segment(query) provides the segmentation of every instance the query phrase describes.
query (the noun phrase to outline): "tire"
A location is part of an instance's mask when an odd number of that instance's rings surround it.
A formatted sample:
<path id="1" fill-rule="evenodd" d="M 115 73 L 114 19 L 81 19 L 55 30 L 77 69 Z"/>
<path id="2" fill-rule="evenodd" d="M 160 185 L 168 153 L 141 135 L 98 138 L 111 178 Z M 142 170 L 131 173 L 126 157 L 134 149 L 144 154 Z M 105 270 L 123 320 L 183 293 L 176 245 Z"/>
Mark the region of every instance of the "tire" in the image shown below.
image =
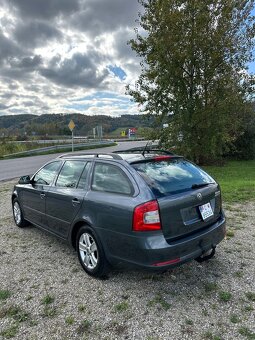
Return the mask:
<path id="1" fill-rule="evenodd" d="M 14 220 L 16 225 L 20 228 L 26 227 L 28 224 L 28 222 L 24 219 L 23 215 L 19 202 L 17 198 L 15 198 L 12 203 L 13 213 Z"/>
<path id="2" fill-rule="evenodd" d="M 109 264 L 107 260 L 101 243 L 99 239 L 90 227 L 86 226 L 82 226 L 79 230 L 77 234 L 76 243 L 76 247 L 78 255 L 79 260 L 83 268 L 88 275 L 98 278 L 105 279 L 107 274 L 109 270 Z"/>

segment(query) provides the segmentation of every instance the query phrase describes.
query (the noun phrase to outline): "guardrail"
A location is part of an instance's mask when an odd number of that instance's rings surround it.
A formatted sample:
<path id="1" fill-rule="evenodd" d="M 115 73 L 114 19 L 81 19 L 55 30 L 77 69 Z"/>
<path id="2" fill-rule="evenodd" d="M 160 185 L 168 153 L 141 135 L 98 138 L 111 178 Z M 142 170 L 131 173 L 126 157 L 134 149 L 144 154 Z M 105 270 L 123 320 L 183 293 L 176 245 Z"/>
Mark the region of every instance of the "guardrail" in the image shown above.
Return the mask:
<path id="1" fill-rule="evenodd" d="M 3 158 L 6 158 L 14 156 L 29 155 L 39 153 L 56 150 L 57 151 L 62 149 L 66 149 L 68 148 L 72 149 L 72 144 L 66 144 L 62 145 L 55 145 L 47 147 L 40 148 L 24 151 L 19 152 L 6 155 L 3 156 Z M 77 148 L 84 147 L 88 146 L 89 147 L 101 145 L 105 145 L 110 144 L 115 142 L 112 140 L 108 140 L 106 141 L 96 141 L 89 143 L 80 143 L 74 144 L 74 151 L 76 147 Z"/>

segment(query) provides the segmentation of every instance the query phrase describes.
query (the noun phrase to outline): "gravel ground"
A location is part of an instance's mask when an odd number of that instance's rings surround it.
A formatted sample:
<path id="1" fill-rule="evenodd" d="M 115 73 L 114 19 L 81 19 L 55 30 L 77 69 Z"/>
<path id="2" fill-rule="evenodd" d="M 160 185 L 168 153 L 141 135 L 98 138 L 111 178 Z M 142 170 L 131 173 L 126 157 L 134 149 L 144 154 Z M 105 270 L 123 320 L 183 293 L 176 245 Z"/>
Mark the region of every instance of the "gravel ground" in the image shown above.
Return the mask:
<path id="1" fill-rule="evenodd" d="M 255 231 L 254 227 L 255 207 L 254 203 L 225 206 L 228 219 L 228 237 L 218 246 L 215 258 L 206 263 L 200 264 L 194 261 L 162 274 L 152 274 L 147 272 L 125 271 L 113 271 L 108 280 L 100 281 L 87 276 L 83 271 L 73 250 L 66 244 L 32 226 L 22 229 L 17 228 L 12 219 L 10 195 L 14 181 L 0 183 L 0 339 L 10 338 L 19 339 L 148 339 L 255 339 L 255 322 L 254 318 L 255 298 Z"/>

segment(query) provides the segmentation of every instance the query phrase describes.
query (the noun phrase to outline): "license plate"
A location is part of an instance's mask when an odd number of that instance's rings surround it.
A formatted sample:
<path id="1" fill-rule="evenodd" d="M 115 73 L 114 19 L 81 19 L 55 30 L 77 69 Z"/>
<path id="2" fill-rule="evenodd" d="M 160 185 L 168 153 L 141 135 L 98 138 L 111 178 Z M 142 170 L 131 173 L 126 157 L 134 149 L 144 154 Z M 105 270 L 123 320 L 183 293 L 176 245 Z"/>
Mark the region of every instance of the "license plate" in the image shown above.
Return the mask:
<path id="1" fill-rule="evenodd" d="M 211 204 L 209 203 L 207 203 L 201 206 L 199 206 L 199 209 L 202 216 L 202 219 L 205 220 L 212 216 L 213 216 L 213 212 L 211 206 Z"/>

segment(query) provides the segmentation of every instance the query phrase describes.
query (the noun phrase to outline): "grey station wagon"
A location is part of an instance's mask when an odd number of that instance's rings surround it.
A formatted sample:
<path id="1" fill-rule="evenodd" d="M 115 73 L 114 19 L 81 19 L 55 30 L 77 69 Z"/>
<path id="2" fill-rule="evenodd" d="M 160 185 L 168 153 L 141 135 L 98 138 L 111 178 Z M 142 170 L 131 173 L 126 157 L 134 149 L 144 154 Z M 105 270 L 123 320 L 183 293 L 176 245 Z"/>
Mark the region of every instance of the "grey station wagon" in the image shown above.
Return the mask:
<path id="1" fill-rule="evenodd" d="M 23 176 L 13 190 L 12 201 L 14 219 L 17 227 L 23 227 L 29 222 L 69 242 L 77 251 L 80 263 L 88 274 L 97 277 L 104 277 L 111 266 L 124 264 L 162 271 L 194 259 L 204 261 L 214 256 L 216 245 L 225 237 L 225 218 L 222 208 L 220 187 L 211 176 L 194 164 L 180 156 L 161 150 L 132 149 L 115 153 L 101 154 L 71 154 L 63 155 L 46 164 L 32 176 Z"/>

